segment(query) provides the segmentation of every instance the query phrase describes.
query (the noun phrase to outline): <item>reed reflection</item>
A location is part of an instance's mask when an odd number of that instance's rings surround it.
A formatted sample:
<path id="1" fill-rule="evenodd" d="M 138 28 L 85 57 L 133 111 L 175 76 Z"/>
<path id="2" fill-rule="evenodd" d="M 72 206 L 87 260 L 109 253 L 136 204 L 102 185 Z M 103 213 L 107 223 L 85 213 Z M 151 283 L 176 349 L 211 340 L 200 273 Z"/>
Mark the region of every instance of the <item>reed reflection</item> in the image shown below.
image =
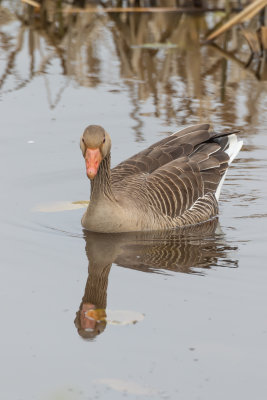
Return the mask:
<path id="1" fill-rule="evenodd" d="M 76 316 L 75 323 L 79 335 L 85 339 L 93 339 L 105 330 L 107 323 L 107 301 L 108 279 L 111 267 L 113 263 L 125 268 L 137 270 L 146 273 L 162 273 L 179 272 L 191 274 L 204 274 L 205 269 L 216 267 L 229 267 L 234 268 L 238 267 L 238 262 L 231 256 L 231 252 L 238 248 L 227 244 L 219 228 L 217 219 L 195 227 L 191 227 L 183 230 L 176 230 L 164 232 L 146 232 L 122 234 L 101 234 L 84 231 L 84 237 L 86 244 L 85 250 L 88 260 L 88 277 L 83 298 Z"/>
<path id="2" fill-rule="evenodd" d="M 0 23 L 0 47 L 6 61 L 0 76 L 0 88 L 5 92 L 18 90 L 27 85 L 37 76 L 43 75 L 48 102 L 51 108 L 55 108 L 61 100 L 70 79 L 89 89 L 98 87 L 102 83 L 111 83 L 120 88 L 120 84 L 127 89 L 132 106 L 130 116 L 135 122 L 133 129 L 137 140 L 142 140 L 142 129 L 146 115 L 143 109 L 143 104 L 148 101 L 153 104 L 149 109 L 149 114 L 159 118 L 169 127 L 172 122 L 175 126 L 202 121 L 214 122 L 223 121 L 224 126 L 240 125 L 240 109 L 235 105 L 241 102 L 244 106 L 244 125 L 251 120 L 255 126 L 263 110 L 261 103 L 267 87 L 256 80 L 266 80 L 266 56 L 252 58 L 247 36 L 235 29 L 227 39 L 221 37 L 214 46 L 202 46 L 203 40 L 209 29 L 209 25 L 216 25 L 218 17 L 215 13 L 204 13 L 195 15 L 183 13 L 112 13 L 102 14 L 71 10 L 65 11 L 66 3 L 43 0 L 38 11 L 28 6 L 17 6 L 16 13 L 9 11 L 10 18 L 4 23 Z M 59 73 L 67 78 L 56 87 L 50 80 L 50 69 L 56 66 Z M 254 19 L 247 23 L 247 31 L 256 31 L 258 21 Z M 19 67 L 19 54 L 24 53 L 25 67 L 23 73 Z M 17 24 L 13 31 L 5 28 L 15 20 L 20 20 L 21 26 Z M 55 89 L 56 93 L 52 99 L 51 94 Z M 252 102 L 250 93 L 255 93 Z"/>

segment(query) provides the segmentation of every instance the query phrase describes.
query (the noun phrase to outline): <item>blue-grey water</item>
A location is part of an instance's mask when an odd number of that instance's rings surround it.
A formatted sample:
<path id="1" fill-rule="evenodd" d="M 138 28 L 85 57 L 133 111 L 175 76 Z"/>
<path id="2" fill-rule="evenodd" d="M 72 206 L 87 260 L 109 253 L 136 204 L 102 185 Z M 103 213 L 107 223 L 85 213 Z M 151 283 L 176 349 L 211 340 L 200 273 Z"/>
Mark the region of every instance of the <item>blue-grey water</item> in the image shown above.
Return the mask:
<path id="1" fill-rule="evenodd" d="M 267 290 L 266 242 L 267 236 L 267 89 L 266 64 L 260 57 L 245 68 L 251 51 L 239 31 L 235 31 L 226 46 L 223 39 L 217 43 L 220 48 L 199 45 L 205 33 L 220 17 L 217 13 L 196 16 L 169 14 L 61 14 L 61 19 L 53 10 L 53 2 L 47 1 L 47 15 L 45 21 L 19 2 L 2 1 L 0 5 L 0 161 L 1 201 L 0 214 L 1 272 L 0 295 L 1 324 L 0 345 L 1 398 L 6 400 L 143 399 L 220 399 L 264 400 L 267 392 Z M 217 227 L 172 237 L 141 237 L 84 235 L 80 223 L 84 208 L 74 209 L 72 202 L 89 200 L 90 187 L 79 147 L 79 137 L 87 124 L 102 124 L 112 137 L 112 165 L 116 164 L 184 125 L 208 121 L 218 130 L 239 129 L 245 145 L 229 170 L 221 195 L 219 223 Z M 94 329 L 81 330 L 81 311 L 93 303 L 111 318 L 109 322 L 98 323 Z"/>

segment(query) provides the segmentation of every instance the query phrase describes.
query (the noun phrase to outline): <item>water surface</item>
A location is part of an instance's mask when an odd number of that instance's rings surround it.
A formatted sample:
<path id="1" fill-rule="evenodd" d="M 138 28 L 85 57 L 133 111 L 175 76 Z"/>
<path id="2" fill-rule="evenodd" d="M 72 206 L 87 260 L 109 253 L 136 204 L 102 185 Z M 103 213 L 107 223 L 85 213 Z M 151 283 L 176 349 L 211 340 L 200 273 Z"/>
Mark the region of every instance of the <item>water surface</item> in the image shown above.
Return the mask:
<path id="1" fill-rule="evenodd" d="M 1 124 L 0 148 L 1 204 L 0 214 L 1 260 L 1 399 L 123 399 L 223 399 L 227 398 L 266 399 L 266 366 L 267 315 L 266 306 L 266 244 L 267 100 L 266 66 L 259 57 L 245 68 L 250 55 L 248 45 L 238 31 L 234 31 L 226 46 L 223 37 L 216 46 L 200 46 L 205 33 L 221 17 L 214 13 L 194 16 L 183 14 L 81 14 L 71 15 L 55 14 L 49 1 L 46 20 L 29 11 L 24 13 L 19 2 L 1 1 L 0 10 L 0 60 L 0 102 Z M 229 170 L 221 195 L 219 220 L 193 231 L 168 234 L 138 235 L 97 235 L 84 232 L 79 224 L 84 208 L 73 209 L 72 202 L 88 201 L 90 189 L 79 147 L 79 138 L 85 126 L 92 123 L 102 124 L 112 137 L 112 161 L 113 165 L 184 125 L 208 121 L 217 129 L 240 129 L 244 147 Z"/>

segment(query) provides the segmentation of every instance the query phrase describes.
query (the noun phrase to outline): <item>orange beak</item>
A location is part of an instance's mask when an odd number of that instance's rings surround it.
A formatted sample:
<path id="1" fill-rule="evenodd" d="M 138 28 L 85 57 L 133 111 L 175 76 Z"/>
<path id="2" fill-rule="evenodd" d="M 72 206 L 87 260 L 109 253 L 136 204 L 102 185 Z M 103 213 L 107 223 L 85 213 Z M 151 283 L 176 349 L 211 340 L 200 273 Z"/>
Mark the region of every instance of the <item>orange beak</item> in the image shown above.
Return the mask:
<path id="1" fill-rule="evenodd" d="M 94 179 L 98 171 L 100 163 L 102 160 L 102 156 L 100 152 L 99 148 L 93 149 L 87 148 L 85 155 L 86 171 L 88 178 L 92 180 L 93 179 Z"/>

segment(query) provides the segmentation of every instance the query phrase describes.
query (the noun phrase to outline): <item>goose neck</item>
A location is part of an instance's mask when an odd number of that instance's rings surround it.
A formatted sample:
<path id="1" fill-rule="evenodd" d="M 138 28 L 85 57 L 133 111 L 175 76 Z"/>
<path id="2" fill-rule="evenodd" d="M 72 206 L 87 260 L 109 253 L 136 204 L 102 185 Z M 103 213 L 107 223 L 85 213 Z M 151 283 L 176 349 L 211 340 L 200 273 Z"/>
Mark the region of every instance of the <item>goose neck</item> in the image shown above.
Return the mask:
<path id="1" fill-rule="evenodd" d="M 98 172 L 96 176 L 91 182 L 91 193 L 90 202 L 91 202 L 95 201 L 100 199 L 98 198 L 107 198 L 111 200 L 114 200 L 114 196 L 112 192 L 111 183 L 111 179 L 110 162 L 111 158 L 109 153 L 102 161 L 99 167 L 99 168 Z"/>

